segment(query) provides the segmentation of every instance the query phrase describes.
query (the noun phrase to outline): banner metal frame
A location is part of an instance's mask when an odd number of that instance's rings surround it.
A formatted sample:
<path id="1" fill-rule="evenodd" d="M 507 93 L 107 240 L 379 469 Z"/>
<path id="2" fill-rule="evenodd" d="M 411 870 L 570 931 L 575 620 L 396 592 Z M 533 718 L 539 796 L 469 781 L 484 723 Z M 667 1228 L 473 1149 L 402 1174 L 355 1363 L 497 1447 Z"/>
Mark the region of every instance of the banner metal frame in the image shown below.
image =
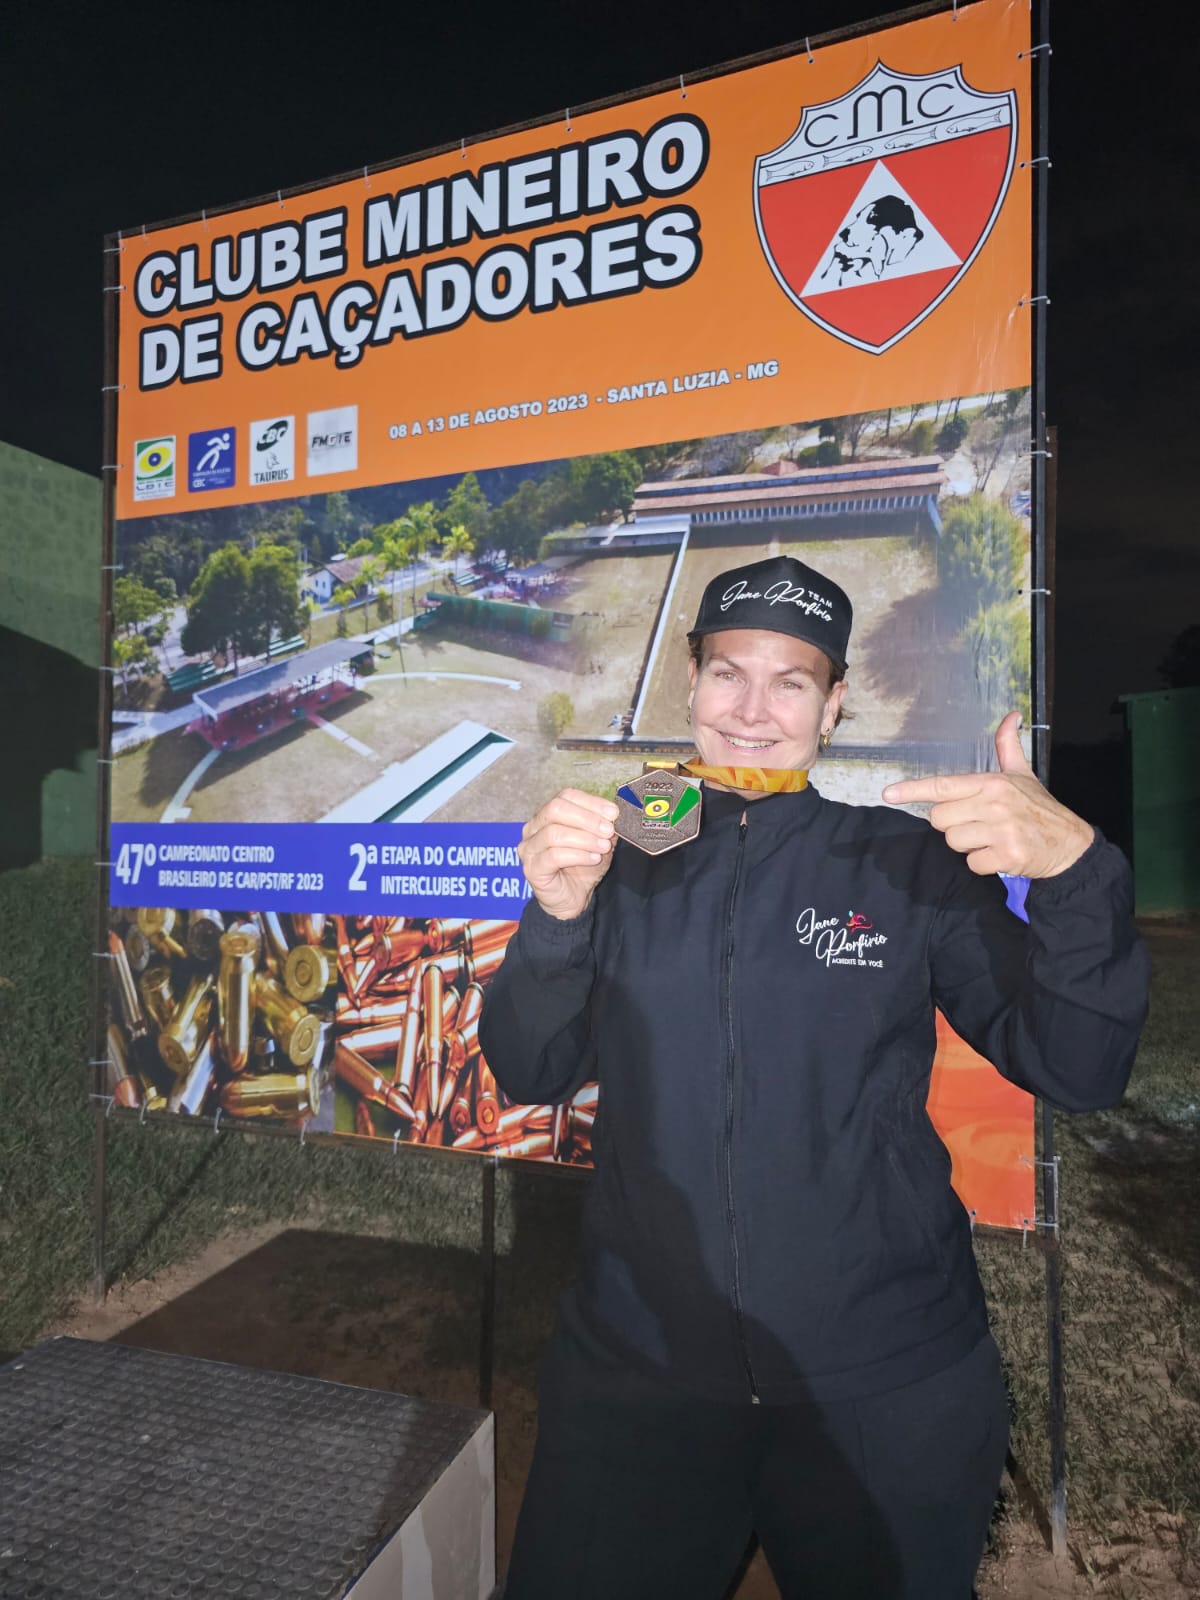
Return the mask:
<path id="1" fill-rule="evenodd" d="M 556 124 L 565 113 L 558 110 L 354 170 L 111 233 L 104 237 L 103 452 L 103 497 L 96 856 L 97 888 L 92 995 L 91 1057 L 94 1152 L 92 1269 L 95 1300 L 102 1303 L 107 1293 L 107 1129 L 112 1115 L 124 1123 L 146 1120 L 138 1111 L 116 1106 L 102 1090 L 108 1016 L 108 856 L 112 754 L 113 667 L 111 663 L 116 534 L 118 366 L 123 237 L 211 219 L 405 167 L 498 138 Z M 1032 499 L 1031 691 L 1033 768 L 1043 783 L 1049 778 L 1052 670 L 1053 470 L 1046 413 L 1047 299 L 1049 0 L 1030 0 L 1033 128 L 1033 197 L 1031 325 Z M 1067 1553 L 1065 1413 L 1061 1247 L 1053 1109 L 1039 1101 L 1041 1216 L 1033 1231 L 1034 1244 L 1045 1256 L 1052 1548 L 1056 1557 Z M 949 11 L 965 13 L 977 0 L 923 0 L 920 4 L 572 107 L 566 116 L 589 114 L 798 55 Z M 479 1389 L 481 1406 L 491 1403 L 495 1324 L 495 1182 L 500 1162 L 580 1183 L 590 1178 L 590 1170 L 466 1150 L 453 1153 L 481 1159 L 481 1288 Z M 303 1143 L 379 1148 L 380 1142 L 349 1133 L 301 1133 Z M 217 1117 L 157 1114 L 153 1124 L 221 1129 Z M 296 1137 L 293 1129 L 229 1118 L 227 1129 L 286 1138 Z M 1029 1235 L 997 1226 L 976 1225 L 976 1235 L 1026 1244 Z M 429 1146 L 395 1145 L 395 1153 L 428 1152 Z"/>

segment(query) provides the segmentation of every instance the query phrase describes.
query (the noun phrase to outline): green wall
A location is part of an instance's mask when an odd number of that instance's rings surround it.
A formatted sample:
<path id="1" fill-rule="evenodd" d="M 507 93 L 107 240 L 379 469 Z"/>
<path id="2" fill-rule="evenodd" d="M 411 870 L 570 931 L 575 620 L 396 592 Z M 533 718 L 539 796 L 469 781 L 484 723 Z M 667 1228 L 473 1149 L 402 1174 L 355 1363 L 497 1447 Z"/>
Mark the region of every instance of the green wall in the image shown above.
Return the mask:
<path id="1" fill-rule="evenodd" d="M 1133 848 L 1136 912 L 1143 915 L 1200 912 L 1200 687 L 1123 696 L 1121 702 L 1125 715 L 1132 784 Z"/>
<path id="2" fill-rule="evenodd" d="M 0 678 L 4 686 L 4 826 L 0 831 L 0 867 L 23 865 L 47 855 L 90 856 L 94 852 L 102 532 L 102 489 L 100 480 L 0 442 Z"/>

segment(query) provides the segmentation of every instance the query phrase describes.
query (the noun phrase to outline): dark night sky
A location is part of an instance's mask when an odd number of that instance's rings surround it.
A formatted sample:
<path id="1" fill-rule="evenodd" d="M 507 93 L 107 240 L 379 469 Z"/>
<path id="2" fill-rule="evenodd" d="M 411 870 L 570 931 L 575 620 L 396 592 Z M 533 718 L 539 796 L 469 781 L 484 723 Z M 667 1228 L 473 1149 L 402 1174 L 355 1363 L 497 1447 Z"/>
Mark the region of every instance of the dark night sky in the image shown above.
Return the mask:
<path id="1" fill-rule="evenodd" d="M 100 465 L 101 245 L 103 233 L 304 183 L 598 98 L 879 14 L 871 0 L 815 0 L 811 8 L 781 3 L 524 4 L 342 5 L 323 3 L 87 4 L 7 0 L 0 43 L 0 126 L 3 130 L 5 222 L 0 268 L 0 439 L 92 473 Z M 1059 427 L 1056 738 L 1100 739 L 1118 726 L 1108 709 L 1118 692 L 1159 687 L 1155 667 L 1172 635 L 1200 617 L 1200 574 L 1187 469 L 1193 463 L 1200 312 L 1190 14 L 1180 4 L 1121 10 L 1059 0 L 1053 12 L 1050 417 Z"/>

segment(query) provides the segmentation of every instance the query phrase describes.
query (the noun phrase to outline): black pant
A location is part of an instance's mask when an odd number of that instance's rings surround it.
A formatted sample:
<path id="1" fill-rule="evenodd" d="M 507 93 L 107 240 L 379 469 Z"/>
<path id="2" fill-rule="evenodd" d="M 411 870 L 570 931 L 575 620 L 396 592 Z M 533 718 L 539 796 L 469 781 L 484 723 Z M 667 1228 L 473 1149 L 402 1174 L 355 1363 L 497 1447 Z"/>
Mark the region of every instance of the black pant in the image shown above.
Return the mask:
<path id="1" fill-rule="evenodd" d="M 538 1441 L 517 1529 L 504 1600 L 717 1600 L 725 1594 L 755 1530 L 785 1600 L 969 1600 L 1005 1458 L 1008 1430 L 1007 1405 L 997 1348 L 989 1335 L 953 1367 L 904 1388 L 862 1400 L 780 1406 L 735 1405 L 705 1401 L 657 1383 L 574 1332 L 560 1328 L 547 1353 L 540 1376 Z"/>

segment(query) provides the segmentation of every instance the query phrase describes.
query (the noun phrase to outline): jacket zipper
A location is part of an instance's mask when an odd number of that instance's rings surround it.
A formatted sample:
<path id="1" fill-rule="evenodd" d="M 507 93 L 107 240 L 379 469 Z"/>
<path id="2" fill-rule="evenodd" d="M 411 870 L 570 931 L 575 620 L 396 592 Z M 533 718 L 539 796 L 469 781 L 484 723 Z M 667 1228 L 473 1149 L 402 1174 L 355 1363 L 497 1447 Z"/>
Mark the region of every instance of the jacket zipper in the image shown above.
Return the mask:
<path id="1" fill-rule="evenodd" d="M 725 987 L 727 1041 L 726 1122 L 725 1158 L 726 1174 L 726 1201 L 732 1260 L 732 1297 L 741 1355 L 748 1380 L 753 1405 L 760 1402 L 747 1344 L 741 1296 L 738 1249 L 734 1202 L 733 1169 L 734 1081 L 735 1049 L 733 1015 L 734 914 L 747 834 L 747 822 L 744 815 L 739 827 L 737 853 L 730 894 L 726 933 Z"/>

